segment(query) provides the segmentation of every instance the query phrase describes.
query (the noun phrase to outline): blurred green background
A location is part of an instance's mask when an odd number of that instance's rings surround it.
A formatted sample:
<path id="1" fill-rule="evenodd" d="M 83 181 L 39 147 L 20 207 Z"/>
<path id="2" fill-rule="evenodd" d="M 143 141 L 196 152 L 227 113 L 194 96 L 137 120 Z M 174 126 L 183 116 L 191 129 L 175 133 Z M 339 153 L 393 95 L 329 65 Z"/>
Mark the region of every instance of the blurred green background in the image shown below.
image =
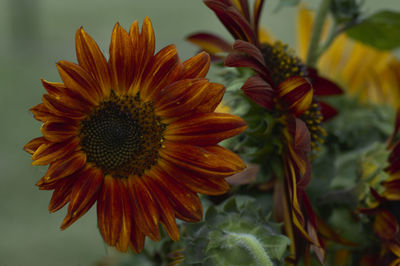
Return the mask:
<path id="1" fill-rule="evenodd" d="M 41 96 L 45 91 L 40 84 L 40 77 L 52 81 L 60 81 L 55 64 L 60 59 L 76 62 L 74 46 L 75 31 L 82 25 L 98 43 L 104 53 L 108 55 L 108 47 L 113 25 L 118 21 L 127 29 L 134 20 L 141 22 L 145 16 L 150 16 L 155 29 L 158 49 L 170 43 L 175 43 L 183 60 L 193 55 L 197 49 L 184 41 L 184 37 L 193 32 L 203 30 L 216 32 L 230 40 L 229 35 L 220 24 L 212 12 L 199 0 L 49 0 L 0 0 L 0 126 L 0 167 L 1 171 L 0 200 L 0 266 L 48 266 L 94 265 L 105 259 L 112 263 L 117 255 L 105 247 L 98 231 L 96 223 L 95 207 L 64 232 L 58 229 L 65 214 L 65 208 L 54 214 L 48 214 L 47 207 L 52 193 L 48 191 L 39 191 L 34 184 L 46 172 L 46 167 L 32 167 L 30 156 L 22 150 L 23 145 L 31 139 L 40 135 L 40 123 L 33 119 L 28 109 L 41 102 Z M 286 8 L 277 13 L 273 12 L 279 0 L 271 0 L 266 3 L 261 24 L 268 27 L 273 34 L 284 42 L 295 45 L 295 8 Z M 400 10 L 400 0 L 366 0 L 365 9 L 370 13 L 380 8 Z M 318 0 L 311 1 L 310 6 L 315 6 Z"/>

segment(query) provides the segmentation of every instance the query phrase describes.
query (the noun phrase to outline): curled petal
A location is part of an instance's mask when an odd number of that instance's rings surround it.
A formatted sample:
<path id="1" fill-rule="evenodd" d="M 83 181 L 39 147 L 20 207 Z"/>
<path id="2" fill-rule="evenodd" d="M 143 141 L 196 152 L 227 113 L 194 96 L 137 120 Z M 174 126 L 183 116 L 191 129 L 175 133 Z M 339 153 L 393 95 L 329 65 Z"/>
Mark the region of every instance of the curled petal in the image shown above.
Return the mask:
<path id="1" fill-rule="evenodd" d="M 42 84 L 43 86 L 50 95 L 54 95 L 57 96 L 61 95 L 65 92 L 66 88 L 64 84 L 63 83 L 53 82 L 49 82 L 43 79 L 41 79 Z"/>
<path id="2" fill-rule="evenodd" d="M 258 36 L 259 30 L 259 22 L 261 14 L 261 12 L 264 2 L 264 0 L 257 0 L 254 2 L 253 11 L 253 24 L 254 31 L 256 34 L 256 39 L 259 40 L 259 34 Z"/>
<path id="3" fill-rule="evenodd" d="M 23 149 L 27 152 L 33 155 L 42 144 L 46 144 L 49 142 L 43 137 L 38 137 L 33 139 L 26 144 Z"/>
<path id="4" fill-rule="evenodd" d="M 247 55 L 237 54 L 236 54 L 230 53 L 225 60 L 225 65 L 231 67 L 246 67 L 250 68 L 256 72 L 264 79 L 268 82 L 268 83 L 273 84 L 273 83 L 270 77 L 269 71 L 266 66 L 262 64 L 254 58 Z"/>
<path id="5" fill-rule="evenodd" d="M 244 94 L 251 98 L 254 102 L 268 110 L 272 110 L 275 104 L 274 102 L 274 98 L 275 92 L 271 85 L 258 75 L 257 75 L 248 79 L 244 84 L 241 89 L 243 90 Z"/>
<path id="6" fill-rule="evenodd" d="M 247 41 L 252 43 L 256 43 L 256 39 L 255 34 L 250 24 L 246 19 L 240 12 L 238 9 L 231 5 L 230 5 L 223 1 L 209 0 L 205 0 L 204 2 L 209 8 L 213 10 L 219 19 L 235 39 L 239 39 Z"/>
<path id="7" fill-rule="evenodd" d="M 299 116 L 304 112 L 309 109 L 312 102 L 313 96 L 313 89 L 310 83 L 304 78 L 295 76 L 297 77 L 292 77 L 287 79 L 279 84 L 277 93 L 279 98 L 283 100 L 286 104 L 288 109 L 292 112 L 297 116 Z"/>
<path id="8" fill-rule="evenodd" d="M 205 77 L 209 70 L 210 64 L 210 57 L 207 53 L 203 52 L 201 52 L 195 56 L 190 58 L 183 63 L 183 72 L 181 78 L 180 76 L 181 79 L 198 78 L 205 78 Z"/>
<path id="9" fill-rule="evenodd" d="M 244 131 L 247 127 L 246 122 L 240 118 L 229 114 L 217 113 L 208 113 L 206 114 L 199 114 L 173 122 L 167 128 L 165 132 L 165 138 L 171 141 L 175 141 L 181 143 L 186 143 L 201 146 L 206 146 L 215 145 L 223 140 L 234 136 Z"/>
<path id="10" fill-rule="evenodd" d="M 252 58 L 254 58 L 259 64 L 264 66 L 266 65 L 262 54 L 258 47 L 248 42 L 240 40 L 236 40 L 233 45 L 233 49 L 235 50 L 246 54 Z"/>

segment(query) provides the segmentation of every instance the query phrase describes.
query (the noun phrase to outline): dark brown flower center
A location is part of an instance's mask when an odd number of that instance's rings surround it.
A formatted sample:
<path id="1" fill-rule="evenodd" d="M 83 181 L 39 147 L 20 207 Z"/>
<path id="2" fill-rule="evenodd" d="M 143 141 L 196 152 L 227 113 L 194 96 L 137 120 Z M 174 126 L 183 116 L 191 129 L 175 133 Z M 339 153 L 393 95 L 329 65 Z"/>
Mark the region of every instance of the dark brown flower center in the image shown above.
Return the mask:
<path id="1" fill-rule="evenodd" d="M 288 45 L 284 44 L 277 40 L 273 45 L 267 44 L 261 44 L 261 51 L 268 69 L 271 71 L 271 77 L 276 86 L 277 85 L 282 82 L 289 77 L 297 76 L 301 76 L 303 77 L 307 75 L 306 66 L 302 63 L 300 59 L 296 57 L 294 51 L 288 47 Z"/>
<path id="2" fill-rule="evenodd" d="M 307 128 L 309 129 L 311 138 L 311 146 L 312 150 L 317 151 L 320 149 L 320 143 L 321 145 L 324 141 L 326 135 L 326 131 L 323 128 L 321 124 L 322 120 L 323 120 L 323 116 L 320 110 L 320 106 L 317 102 L 313 102 L 308 110 L 304 112 L 302 116 L 301 117 L 302 120 L 306 122 Z"/>
<path id="3" fill-rule="evenodd" d="M 103 102 L 95 108 L 89 117 L 82 121 L 81 134 L 81 142 L 82 150 L 87 154 L 87 161 L 92 163 L 103 170 L 105 174 L 111 174 L 116 177 L 126 177 L 130 175 L 142 175 L 146 169 L 150 168 L 157 162 L 158 152 L 163 140 L 163 132 L 166 125 L 160 122 L 160 118 L 155 115 L 153 104 L 150 102 L 145 103 L 141 101 L 139 95 L 117 97 L 113 92 L 109 99 Z"/>
<path id="4" fill-rule="evenodd" d="M 294 51 L 288 47 L 289 46 L 278 41 L 272 45 L 268 44 L 261 44 L 261 51 L 268 69 L 271 71 L 271 77 L 276 86 L 287 78 L 295 76 L 307 77 L 308 74 L 306 64 L 305 66 L 297 56 L 296 58 Z M 307 127 L 310 131 L 312 150 L 318 150 L 321 143 L 323 143 L 326 133 L 321 124 L 323 118 L 318 101 L 314 98 L 310 107 L 301 117 L 302 120 L 306 122 Z"/>

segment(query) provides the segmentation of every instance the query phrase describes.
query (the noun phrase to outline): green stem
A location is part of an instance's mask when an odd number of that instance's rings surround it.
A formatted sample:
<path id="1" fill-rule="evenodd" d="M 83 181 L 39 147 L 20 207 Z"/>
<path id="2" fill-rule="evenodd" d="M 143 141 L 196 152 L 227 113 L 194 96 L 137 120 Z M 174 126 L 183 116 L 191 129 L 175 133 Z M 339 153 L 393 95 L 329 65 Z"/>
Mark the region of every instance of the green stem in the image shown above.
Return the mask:
<path id="1" fill-rule="evenodd" d="M 269 256 L 265 250 L 260 242 L 252 234 L 240 233 L 229 232 L 225 232 L 230 239 L 234 241 L 237 245 L 242 247 L 249 251 L 256 262 L 257 265 L 264 266 L 273 266 L 273 264 Z"/>
<path id="2" fill-rule="evenodd" d="M 307 57 L 307 62 L 306 62 L 308 66 L 315 67 L 316 64 L 318 59 L 319 53 L 319 44 L 323 27 L 326 17 L 328 13 L 331 2 L 331 0 L 321 0 L 321 3 L 317 12 L 316 18 L 315 18 L 312 31 L 311 38 L 308 50 Z"/>

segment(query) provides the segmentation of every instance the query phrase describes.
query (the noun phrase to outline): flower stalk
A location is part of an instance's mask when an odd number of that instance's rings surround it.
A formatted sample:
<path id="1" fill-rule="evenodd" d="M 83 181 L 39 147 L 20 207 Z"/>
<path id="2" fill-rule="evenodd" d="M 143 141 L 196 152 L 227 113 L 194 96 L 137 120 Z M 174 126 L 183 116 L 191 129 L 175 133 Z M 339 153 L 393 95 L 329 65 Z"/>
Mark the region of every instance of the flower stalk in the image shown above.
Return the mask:
<path id="1" fill-rule="evenodd" d="M 308 48 L 307 57 L 307 62 L 306 60 L 307 65 L 312 66 L 310 67 L 315 67 L 316 64 L 319 56 L 319 45 L 323 27 L 326 18 L 328 13 L 331 2 L 331 0 L 322 0 L 318 9 L 315 20 L 313 26 L 310 43 Z"/>
<path id="2" fill-rule="evenodd" d="M 254 235 L 245 233 L 241 233 L 229 232 L 225 231 L 227 239 L 227 242 L 242 247 L 248 251 L 251 255 L 256 263 L 256 265 L 263 266 L 273 266 L 273 264 L 268 254 L 265 250 L 260 242 Z"/>

